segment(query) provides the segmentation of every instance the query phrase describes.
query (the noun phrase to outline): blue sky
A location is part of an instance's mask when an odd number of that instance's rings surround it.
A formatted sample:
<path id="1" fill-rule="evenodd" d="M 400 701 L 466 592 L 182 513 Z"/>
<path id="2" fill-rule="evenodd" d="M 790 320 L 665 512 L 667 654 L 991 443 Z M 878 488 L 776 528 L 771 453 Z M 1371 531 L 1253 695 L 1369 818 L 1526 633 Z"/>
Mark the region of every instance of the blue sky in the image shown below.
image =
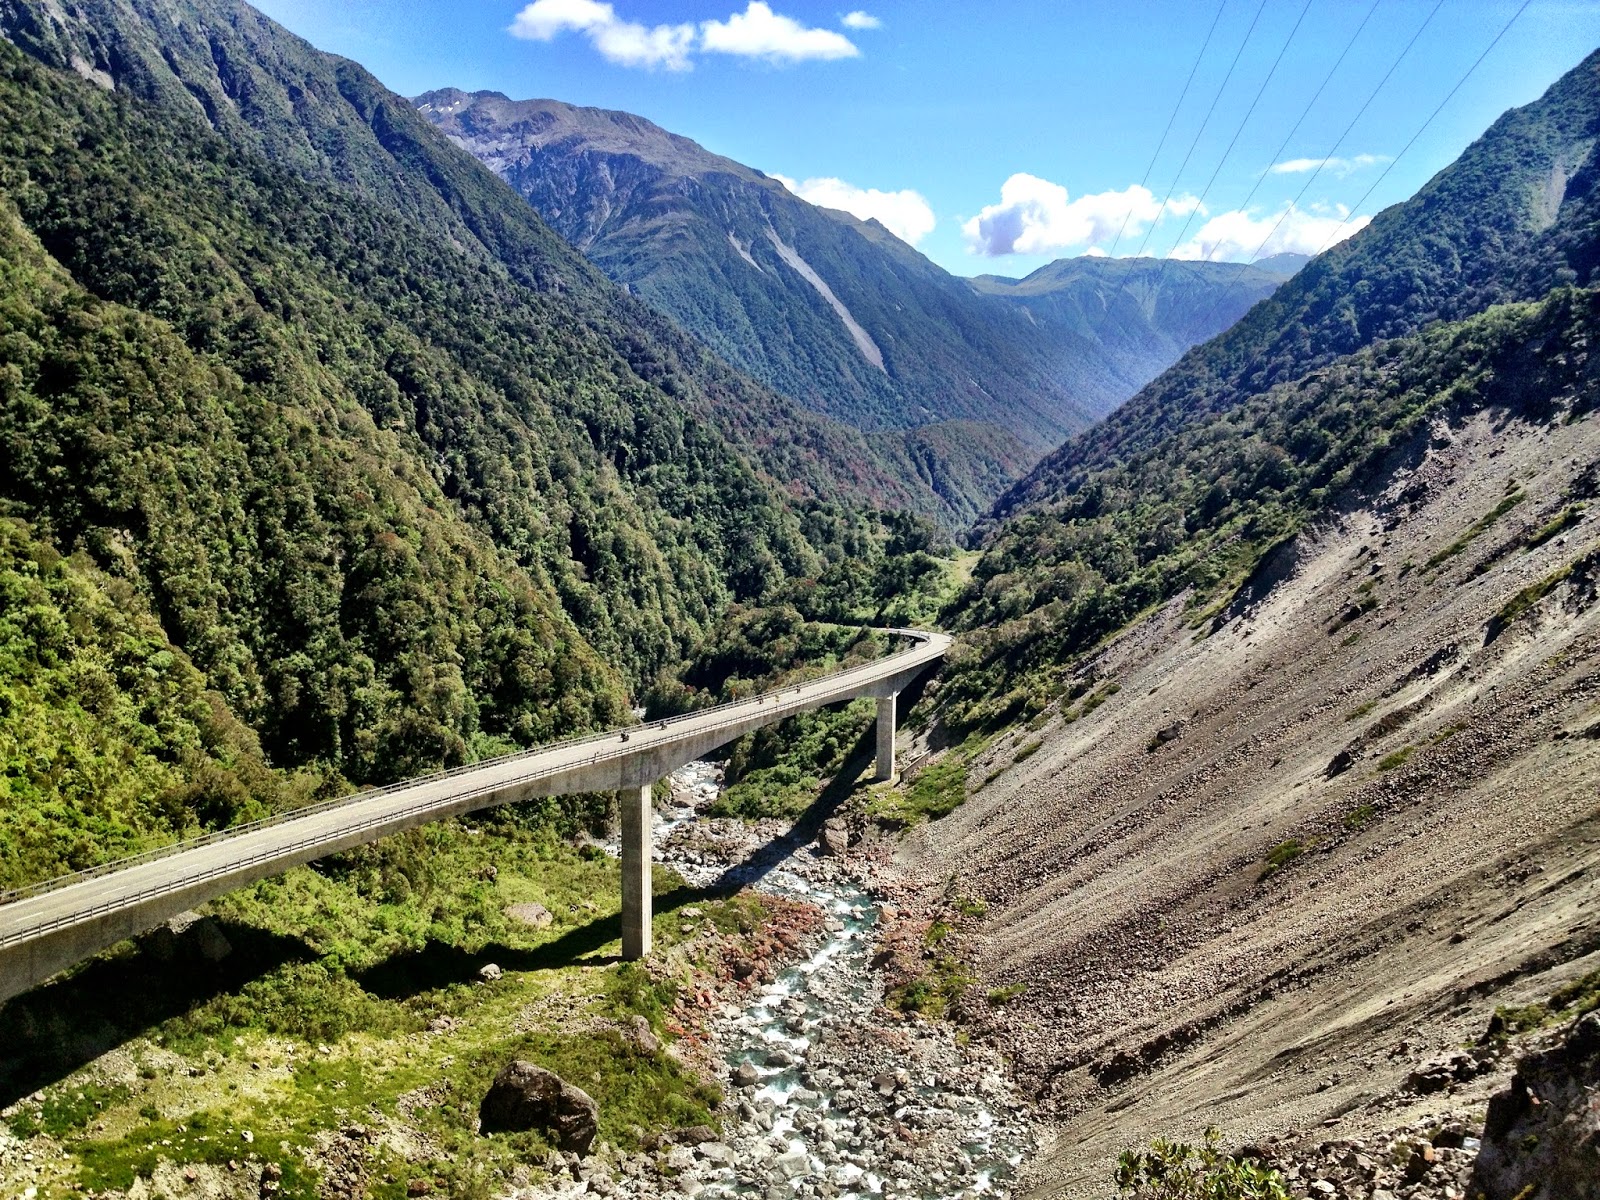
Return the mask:
<path id="1" fill-rule="evenodd" d="M 264 11 L 320 47 L 359 60 L 398 93 L 453 86 L 632 111 L 741 162 L 787 179 L 808 198 L 879 217 L 952 272 L 1021 275 L 1057 257 L 1099 251 L 1235 260 L 1279 249 L 1314 250 L 1386 205 L 1405 199 L 1510 106 L 1529 102 L 1600 43 L 1600 2 L 1532 0 L 1430 126 L 1423 122 L 1518 10 L 1523 0 L 1222 0 L 988 0 L 980 5 L 888 0 L 827 4 L 804 0 L 454 0 L 256 0 Z M 1155 150 L 1193 67 L 1193 80 L 1158 156 Z M 1306 107 L 1348 44 L 1350 50 L 1314 105 Z M 1312 171 L 1337 146 L 1337 163 Z"/>

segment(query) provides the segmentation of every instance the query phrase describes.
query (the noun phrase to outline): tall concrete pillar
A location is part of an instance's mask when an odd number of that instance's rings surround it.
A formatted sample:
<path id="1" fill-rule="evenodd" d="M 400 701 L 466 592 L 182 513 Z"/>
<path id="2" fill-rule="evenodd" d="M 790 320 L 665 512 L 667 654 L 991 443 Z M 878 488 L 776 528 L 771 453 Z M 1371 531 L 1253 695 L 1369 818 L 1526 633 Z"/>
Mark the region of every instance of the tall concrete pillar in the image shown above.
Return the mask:
<path id="1" fill-rule="evenodd" d="M 651 785 L 638 788 L 623 788 L 619 792 L 621 834 L 622 908 L 622 955 L 624 959 L 637 960 L 645 958 L 651 950 L 652 894 L 651 879 L 652 818 Z"/>
<path id="2" fill-rule="evenodd" d="M 896 778 L 895 759 L 896 693 L 877 698 L 877 714 L 876 735 L 877 747 L 875 781 L 891 781 Z"/>

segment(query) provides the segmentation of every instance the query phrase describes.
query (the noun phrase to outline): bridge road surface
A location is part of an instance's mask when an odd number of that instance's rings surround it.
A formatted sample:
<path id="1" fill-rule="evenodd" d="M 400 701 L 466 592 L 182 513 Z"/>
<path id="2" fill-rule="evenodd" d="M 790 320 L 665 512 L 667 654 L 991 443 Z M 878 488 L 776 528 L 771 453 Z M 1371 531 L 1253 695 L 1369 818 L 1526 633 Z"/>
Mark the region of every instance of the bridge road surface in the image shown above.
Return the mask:
<path id="1" fill-rule="evenodd" d="M 683 716 L 572 740 L 304 808 L 0 896 L 0 1002 L 35 987 L 56 973 L 126 938 L 135 936 L 220 895 L 319 858 L 438 820 L 506 803 L 575 792 L 619 790 L 622 813 L 623 955 L 640 958 L 650 951 L 650 787 L 666 774 L 751 730 L 827 704 L 868 695 L 878 699 L 877 779 L 893 777 L 895 704 L 898 693 L 945 653 L 951 640 L 943 634 L 911 630 L 882 630 L 910 640 L 913 645 L 881 659 L 785 689 Z"/>

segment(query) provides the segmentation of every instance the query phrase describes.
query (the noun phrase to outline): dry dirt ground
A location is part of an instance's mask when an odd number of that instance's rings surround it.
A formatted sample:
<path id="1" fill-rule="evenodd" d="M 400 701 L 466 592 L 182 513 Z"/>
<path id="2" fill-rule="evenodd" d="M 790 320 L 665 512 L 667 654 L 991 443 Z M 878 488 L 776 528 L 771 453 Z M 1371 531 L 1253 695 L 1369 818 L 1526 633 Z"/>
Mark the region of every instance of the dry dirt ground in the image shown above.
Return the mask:
<path id="1" fill-rule="evenodd" d="M 1572 503 L 1600 492 L 1600 416 L 1544 428 L 1481 413 L 1455 428 L 1442 423 L 1398 454 L 1382 483 L 1279 553 L 1235 608 L 1197 628 L 1180 604 L 1150 616 L 1106 648 L 1085 670 L 1121 689 L 1090 715 L 1003 738 L 972 766 L 973 797 L 951 816 L 923 828 L 902 847 L 902 868 L 930 888 L 981 896 L 989 905 L 975 955 L 984 990 L 1025 983 L 1023 994 L 1003 1006 L 974 1005 L 1010 1058 L 1018 1081 L 1056 1124 L 1054 1139 L 1030 1169 L 1034 1195 L 1108 1195 L 1115 1153 L 1159 1134 L 1193 1134 L 1215 1122 L 1236 1142 L 1322 1128 L 1330 1139 L 1399 1126 L 1448 1100 L 1396 1096 L 1409 1072 L 1478 1039 L 1495 1005 L 1544 998 L 1558 984 L 1600 964 L 1600 512 L 1530 550 L 1532 537 Z M 1572 573 L 1502 629 L 1491 619 L 1518 593 L 1574 563 Z M 1519 489 L 1524 498 L 1433 570 L 1426 565 Z M 1268 855 L 1293 840 L 1304 852 L 1269 871 Z M 1042 747 L 1012 762 L 1037 737 Z"/>

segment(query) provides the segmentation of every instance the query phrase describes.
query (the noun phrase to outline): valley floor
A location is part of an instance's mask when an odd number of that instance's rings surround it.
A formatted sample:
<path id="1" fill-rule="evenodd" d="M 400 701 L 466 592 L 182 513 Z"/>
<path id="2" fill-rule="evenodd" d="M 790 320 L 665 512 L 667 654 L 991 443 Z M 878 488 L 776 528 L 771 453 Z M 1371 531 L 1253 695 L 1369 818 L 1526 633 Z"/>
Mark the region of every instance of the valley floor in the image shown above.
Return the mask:
<path id="1" fill-rule="evenodd" d="M 901 851 L 902 868 L 930 894 L 964 891 L 988 905 L 975 946 L 976 967 L 994 1003 L 970 1005 L 1056 1129 L 1032 1169 L 1030 1195 L 1106 1196 L 1118 1151 L 1217 1123 L 1234 1142 L 1311 1130 L 1328 1139 L 1397 1128 L 1452 1101 L 1405 1090 L 1410 1074 L 1479 1040 L 1496 1005 L 1533 1002 L 1600 964 L 1600 618 L 1595 602 L 1600 525 L 1580 508 L 1596 492 L 1596 418 L 1509 433 L 1483 412 L 1454 428 L 1440 421 L 1415 445 L 1398 449 L 1389 474 L 1327 524 L 1281 549 L 1228 611 L 1204 621 L 1177 604 L 1151 615 L 1105 648 L 1089 666 L 1097 708 L 1057 712 L 990 745 L 970 766 L 976 794 L 951 816 L 919 829 Z"/>

